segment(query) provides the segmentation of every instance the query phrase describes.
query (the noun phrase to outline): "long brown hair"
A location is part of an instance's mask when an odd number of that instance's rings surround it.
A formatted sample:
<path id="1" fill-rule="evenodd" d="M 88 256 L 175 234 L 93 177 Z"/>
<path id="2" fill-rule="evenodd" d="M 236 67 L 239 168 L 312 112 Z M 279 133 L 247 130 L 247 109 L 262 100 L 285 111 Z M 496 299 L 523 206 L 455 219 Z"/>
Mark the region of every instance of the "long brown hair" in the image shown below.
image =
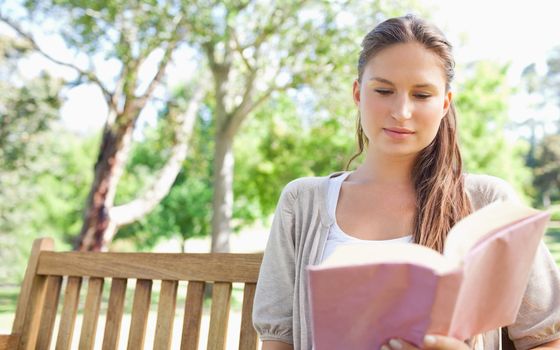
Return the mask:
<path id="1" fill-rule="evenodd" d="M 416 213 L 414 218 L 413 241 L 442 252 L 446 236 L 452 226 L 462 218 L 472 212 L 472 207 L 465 190 L 462 168 L 462 160 L 457 141 L 457 118 L 453 100 L 448 111 L 442 120 L 435 138 L 428 146 L 419 153 L 412 171 L 413 184 L 416 194 Z M 366 64 L 378 53 L 385 48 L 398 43 L 417 42 L 437 55 L 441 60 L 446 78 L 446 90 L 450 90 L 450 85 L 454 75 L 454 63 L 451 46 L 439 29 L 412 15 L 390 19 L 381 23 L 364 37 L 358 63 L 358 80 L 360 84 Z M 357 152 L 349 161 L 346 167 L 348 171 L 351 162 L 367 148 L 368 141 L 363 131 L 358 114 L 357 131 Z"/>

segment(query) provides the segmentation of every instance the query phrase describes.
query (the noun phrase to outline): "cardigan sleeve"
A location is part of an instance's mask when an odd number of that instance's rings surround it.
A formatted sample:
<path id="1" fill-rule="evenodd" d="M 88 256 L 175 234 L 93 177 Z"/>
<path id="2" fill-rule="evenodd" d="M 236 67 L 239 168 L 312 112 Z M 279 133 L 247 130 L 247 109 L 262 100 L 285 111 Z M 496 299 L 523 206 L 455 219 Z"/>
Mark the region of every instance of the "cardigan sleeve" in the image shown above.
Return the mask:
<path id="1" fill-rule="evenodd" d="M 508 335 L 518 350 L 530 349 L 547 342 L 560 338 L 560 274 L 556 264 L 544 242 L 541 242 L 535 257 L 524 296 L 515 322 L 507 327 Z M 511 200 L 520 201 L 514 189 L 505 181 L 495 177 L 480 175 L 471 175 L 467 183 L 471 193 L 471 199 L 476 209 L 497 200 Z"/>
<path id="2" fill-rule="evenodd" d="M 258 279 L 254 301 L 253 314 L 253 324 L 262 341 L 269 340 L 281 341 L 286 343 L 293 344 L 292 322 L 295 275 L 295 252 L 294 219 L 293 209 L 296 196 L 296 190 L 293 182 L 284 187 L 276 208 Z"/>
<path id="3" fill-rule="evenodd" d="M 515 323 L 507 327 L 509 336 L 518 350 L 530 349 L 547 342 L 560 338 L 560 277 L 557 266 L 552 257 L 545 244 L 541 242 L 531 272 L 526 290 Z"/>

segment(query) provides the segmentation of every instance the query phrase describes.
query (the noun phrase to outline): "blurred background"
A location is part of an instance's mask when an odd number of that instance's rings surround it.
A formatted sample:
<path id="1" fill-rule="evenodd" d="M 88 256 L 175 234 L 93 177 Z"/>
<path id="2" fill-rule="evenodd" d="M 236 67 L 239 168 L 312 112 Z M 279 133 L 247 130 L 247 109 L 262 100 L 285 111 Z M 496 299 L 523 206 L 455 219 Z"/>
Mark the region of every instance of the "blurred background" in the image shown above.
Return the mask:
<path id="1" fill-rule="evenodd" d="M 550 209 L 554 214 L 545 242 L 560 263 L 560 28 L 557 24 L 555 1 L 534 0 L 530 2 L 491 1 L 274 0 L 104 1 L 64 0 L 0 1 L 0 331 L 10 329 L 18 291 L 33 239 L 44 235 L 55 238 L 57 250 L 202 252 L 213 251 L 253 252 L 263 250 L 278 195 L 286 183 L 300 176 L 324 175 L 343 169 L 354 152 L 356 111 L 350 94 L 362 37 L 382 20 L 412 12 L 440 26 L 456 49 L 456 80 L 452 83 L 460 120 L 460 139 L 466 171 L 496 175 L 510 182 L 529 205 Z"/>

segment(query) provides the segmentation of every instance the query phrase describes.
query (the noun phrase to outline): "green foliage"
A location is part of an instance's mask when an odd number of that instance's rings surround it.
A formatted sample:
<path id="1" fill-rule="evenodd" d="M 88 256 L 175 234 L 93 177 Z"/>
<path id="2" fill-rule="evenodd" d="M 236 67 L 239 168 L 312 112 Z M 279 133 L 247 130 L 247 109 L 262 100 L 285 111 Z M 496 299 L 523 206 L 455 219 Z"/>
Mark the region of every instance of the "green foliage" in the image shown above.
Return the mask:
<path id="1" fill-rule="evenodd" d="M 540 194 L 540 198 L 547 206 L 554 201 L 560 201 L 560 135 L 556 134 L 557 135 L 548 135 L 543 138 L 537 147 L 535 157 L 535 176 L 534 183 Z"/>
<path id="2" fill-rule="evenodd" d="M 17 70 L 17 59 L 24 57 L 28 52 L 26 47 L 21 43 L 9 38 L 0 36 L 0 89 L 2 93 L 0 97 L 0 165 L 5 170 L 14 170 L 34 161 L 33 157 L 41 153 L 39 149 L 32 149 L 40 144 L 33 141 L 49 128 L 52 122 L 58 118 L 58 110 L 60 106 L 59 92 L 62 85 L 60 81 L 52 78 L 45 72 L 33 79 L 24 81 Z"/>
<path id="3" fill-rule="evenodd" d="M 212 187 L 211 181 L 212 161 L 212 123 L 199 116 L 189 147 L 189 154 L 169 193 L 159 205 L 149 214 L 137 222 L 120 229 L 115 241 L 131 241 L 137 250 L 149 250 L 162 240 L 177 238 L 183 243 L 190 238 L 210 235 Z M 172 125 L 163 112 L 156 129 L 146 131 L 146 138 L 143 142 L 135 144 L 132 155 L 120 185 L 118 202 L 125 202 L 133 198 L 146 186 L 150 184 L 157 170 L 166 161 L 166 154 L 169 149 L 173 135 Z"/>
<path id="4" fill-rule="evenodd" d="M 234 213 L 239 216 L 244 212 L 243 219 L 248 223 L 257 218 L 266 219 L 273 211 L 282 188 L 290 181 L 298 177 L 320 175 L 326 175 L 334 171 L 343 169 L 354 149 L 353 129 L 349 129 L 337 118 L 316 119 L 311 123 L 306 123 L 306 120 L 298 117 L 296 102 L 284 93 L 279 95 L 257 111 L 255 117 L 244 126 L 243 135 L 235 142 L 235 152 L 236 156 L 234 190 L 236 200 Z"/>
<path id="5" fill-rule="evenodd" d="M 23 5 L 29 10 L 33 20 L 39 21 L 48 16 L 56 17 L 66 29 L 61 30 L 61 34 L 69 47 L 81 50 L 88 54 L 101 52 L 108 58 L 116 57 L 128 63 L 132 58 L 143 58 L 172 36 L 178 34 L 173 32 L 173 21 L 184 14 L 181 2 L 169 1 L 137 1 L 115 0 L 92 1 L 82 0 L 77 1 L 59 0 L 49 0 L 45 1 L 27 0 Z"/>
<path id="6" fill-rule="evenodd" d="M 80 228 L 82 209 L 92 177 L 94 154 L 98 140 L 94 139 L 83 140 L 67 132 L 58 130 L 43 132 L 40 136 L 36 136 L 29 144 L 29 149 L 40 149 L 40 153 L 32 155 L 33 162 L 10 170 L 0 169 L 0 214 L 0 281 L 19 282 L 23 275 L 31 245 L 32 240 L 38 237 L 49 236 L 55 239 L 57 249 L 64 250 L 70 249 L 70 240 Z"/>
<path id="7" fill-rule="evenodd" d="M 551 53 L 547 60 L 547 72 L 544 78 L 544 93 L 551 96 L 559 107 L 560 105 L 560 46 L 557 46 Z M 559 123 L 560 126 L 560 120 Z"/>
<path id="8" fill-rule="evenodd" d="M 511 93 L 505 81 L 508 67 L 482 61 L 470 66 L 464 73 L 467 77 L 460 87 L 455 100 L 458 111 L 460 142 L 466 172 L 491 174 L 500 177 L 511 183 L 519 192 L 527 194 L 531 192 L 530 183 L 531 179 L 529 170 L 524 163 L 524 156 L 529 148 L 526 142 L 519 141 L 512 143 L 507 140 L 504 129 L 508 121 L 507 112 L 508 99 Z"/>
<path id="9" fill-rule="evenodd" d="M 58 118 L 60 82 L 51 78 L 46 73 L 30 80 L 24 80 L 19 73 L 13 60 L 27 55 L 26 49 L 7 39 L 0 37 L 1 62 L 0 87 L 3 92 L 0 97 L 0 281 L 16 281 L 22 277 L 32 240 L 37 237 L 49 235 L 56 238 L 59 243 L 76 228 L 75 223 L 79 220 L 81 202 L 76 202 L 77 198 L 86 199 L 79 194 L 87 183 L 89 169 L 83 167 L 87 160 L 72 137 L 61 132 L 51 131 L 55 122 Z"/>

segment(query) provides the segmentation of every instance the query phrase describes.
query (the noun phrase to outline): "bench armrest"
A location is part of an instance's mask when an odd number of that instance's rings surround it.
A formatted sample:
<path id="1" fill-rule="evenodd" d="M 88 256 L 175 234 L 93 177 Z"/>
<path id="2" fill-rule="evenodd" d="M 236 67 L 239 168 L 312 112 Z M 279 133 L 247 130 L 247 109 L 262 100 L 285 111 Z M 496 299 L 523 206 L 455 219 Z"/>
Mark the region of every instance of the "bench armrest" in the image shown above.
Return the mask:
<path id="1" fill-rule="evenodd" d="M 0 334 L 0 350 L 10 350 L 17 349 L 17 344 L 19 340 L 19 335 L 15 334 L 6 335 Z"/>

